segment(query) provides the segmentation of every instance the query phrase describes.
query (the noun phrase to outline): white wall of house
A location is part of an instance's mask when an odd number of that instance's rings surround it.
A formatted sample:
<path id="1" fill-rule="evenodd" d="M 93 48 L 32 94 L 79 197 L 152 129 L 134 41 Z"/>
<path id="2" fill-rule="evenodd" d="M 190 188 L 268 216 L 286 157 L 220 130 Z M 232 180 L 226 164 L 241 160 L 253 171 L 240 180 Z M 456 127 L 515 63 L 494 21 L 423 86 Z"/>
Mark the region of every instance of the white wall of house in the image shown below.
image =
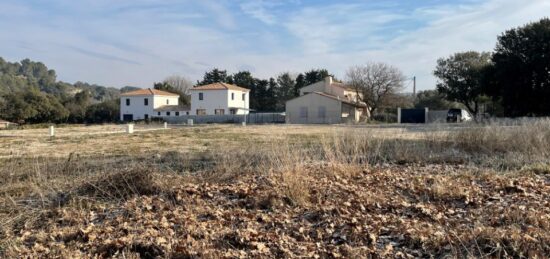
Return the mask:
<path id="1" fill-rule="evenodd" d="M 245 92 L 233 90 L 228 90 L 228 108 L 241 108 L 236 111 L 236 114 L 247 114 L 249 113 L 248 108 L 249 110 L 249 92 Z M 226 114 L 230 114 L 228 109 Z"/>
<path id="2" fill-rule="evenodd" d="M 337 100 L 317 94 L 307 94 L 286 102 L 286 119 L 287 123 L 300 124 L 327 124 L 340 123 L 342 120 L 342 103 Z"/>
<path id="3" fill-rule="evenodd" d="M 157 108 L 166 105 L 168 99 L 168 105 L 178 105 L 179 100 L 179 96 L 171 96 L 149 95 L 140 95 L 138 96 L 121 96 L 120 101 L 120 121 L 124 120 L 124 115 L 132 115 L 132 120 L 141 120 L 146 119 L 146 114 L 148 118 L 156 117 L 158 113 L 153 110 Z M 148 105 L 145 105 L 145 99 L 149 100 L 148 101 Z M 127 105 L 127 100 L 129 100 L 129 105 Z"/>
<path id="4" fill-rule="evenodd" d="M 121 96 L 120 101 L 120 121 L 124 120 L 124 115 L 132 115 L 132 120 L 140 120 L 145 119 L 145 115 L 151 116 L 154 112 L 153 99 L 153 95 L 147 96 Z M 146 99 L 148 99 L 148 106 L 144 105 Z M 127 100 L 129 100 L 129 105 L 127 101 Z"/>
<path id="5" fill-rule="evenodd" d="M 236 114 L 248 114 L 248 110 L 243 110 L 249 108 L 249 92 L 245 92 L 232 90 L 223 89 L 225 90 L 195 90 L 191 91 L 191 108 L 190 115 L 198 115 L 196 110 L 205 110 L 206 115 L 214 115 L 216 110 L 223 110 L 225 115 L 230 114 L 230 108 L 245 108 L 243 109 L 238 109 Z M 245 94 L 245 101 L 242 100 L 242 94 Z M 199 97 L 201 92 L 203 96 L 203 101 Z M 232 94 L 234 94 L 234 99 L 232 99 Z"/>
<path id="6" fill-rule="evenodd" d="M 155 95 L 154 98 L 154 107 L 155 109 L 166 105 L 178 105 L 179 103 L 179 96 L 165 96 Z"/>

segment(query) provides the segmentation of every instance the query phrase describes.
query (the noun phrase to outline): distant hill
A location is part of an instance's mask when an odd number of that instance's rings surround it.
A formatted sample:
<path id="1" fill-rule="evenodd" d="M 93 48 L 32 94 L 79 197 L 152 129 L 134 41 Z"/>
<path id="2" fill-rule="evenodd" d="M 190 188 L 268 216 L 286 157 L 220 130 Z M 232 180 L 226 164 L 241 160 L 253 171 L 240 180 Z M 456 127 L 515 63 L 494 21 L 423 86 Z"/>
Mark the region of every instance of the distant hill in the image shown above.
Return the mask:
<path id="1" fill-rule="evenodd" d="M 122 90 L 113 87 L 108 87 L 79 81 L 73 84 L 57 81 L 55 70 L 48 68 L 45 64 L 25 59 L 18 62 L 8 62 L 0 57 L 0 118 L 21 123 L 42 123 L 46 122 L 63 123 L 90 123 L 113 122 L 118 120 L 118 99 Z M 136 89 L 131 87 L 125 87 L 123 90 Z"/>
<path id="2" fill-rule="evenodd" d="M 66 83 L 67 82 L 57 81 L 55 70 L 49 68 L 41 62 L 37 62 L 26 59 L 19 62 L 8 62 L 0 57 L 0 95 L 4 95 L 15 91 L 26 90 L 33 87 L 38 89 L 44 93 L 51 94 L 61 99 L 69 98 L 84 90 L 89 91 L 90 95 L 94 102 L 99 102 L 118 98 L 122 90 L 112 87 L 107 87 L 78 81 L 74 84 Z"/>

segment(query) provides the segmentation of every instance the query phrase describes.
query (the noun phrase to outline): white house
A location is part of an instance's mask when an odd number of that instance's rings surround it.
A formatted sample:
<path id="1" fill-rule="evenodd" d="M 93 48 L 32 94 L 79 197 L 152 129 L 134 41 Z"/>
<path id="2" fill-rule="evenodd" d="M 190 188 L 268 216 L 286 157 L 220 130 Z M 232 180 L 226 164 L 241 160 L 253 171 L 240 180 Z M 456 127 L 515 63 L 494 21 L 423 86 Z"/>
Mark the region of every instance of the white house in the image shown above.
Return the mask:
<path id="1" fill-rule="evenodd" d="M 189 113 L 188 108 L 179 106 L 179 95 L 169 92 L 152 89 L 141 89 L 134 91 L 128 92 L 121 94 L 120 103 L 120 120 L 123 121 L 146 120 L 153 117 L 170 116 L 177 116 Z"/>
<path id="2" fill-rule="evenodd" d="M 215 83 L 207 85 L 199 86 L 190 89 L 191 95 L 191 115 L 213 115 L 236 114 L 249 114 L 249 89 L 243 88 L 235 85 L 224 83 Z"/>
<path id="3" fill-rule="evenodd" d="M 368 116 L 365 103 L 360 102 L 360 96 L 352 89 L 339 82 L 334 82 L 332 77 L 327 77 L 322 81 L 306 86 L 300 89 L 300 96 L 286 102 L 286 119 L 287 123 L 309 124 L 330 124 L 346 122 L 358 122 L 362 116 Z"/>

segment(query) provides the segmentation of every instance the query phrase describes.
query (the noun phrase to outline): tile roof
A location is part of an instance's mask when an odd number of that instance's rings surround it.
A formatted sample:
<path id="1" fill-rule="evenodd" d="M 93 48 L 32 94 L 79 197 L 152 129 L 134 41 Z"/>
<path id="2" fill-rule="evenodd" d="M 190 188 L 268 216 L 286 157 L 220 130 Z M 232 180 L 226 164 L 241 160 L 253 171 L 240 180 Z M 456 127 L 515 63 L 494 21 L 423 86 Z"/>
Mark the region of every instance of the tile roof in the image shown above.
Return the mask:
<path id="1" fill-rule="evenodd" d="M 367 107 L 366 104 L 362 103 L 359 103 L 351 102 L 347 100 L 341 98 L 337 96 L 332 95 L 322 92 L 313 92 L 313 93 L 326 97 L 337 100 L 344 103 L 357 107 L 359 107 L 363 108 Z"/>
<path id="2" fill-rule="evenodd" d="M 121 94 L 121 96 L 133 96 L 152 95 L 171 96 L 179 96 L 178 94 L 172 93 L 165 91 L 161 91 L 161 90 L 146 88 L 148 89 L 141 89 L 124 93 Z"/>
<path id="3" fill-rule="evenodd" d="M 226 83 L 222 83 L 221 82 L 217 83 L 214 83 L 206 85 L 199 86 L 189 89 L 192 90 L 234 90 L 246 92 L 251 90 L 242 87 Z"/>

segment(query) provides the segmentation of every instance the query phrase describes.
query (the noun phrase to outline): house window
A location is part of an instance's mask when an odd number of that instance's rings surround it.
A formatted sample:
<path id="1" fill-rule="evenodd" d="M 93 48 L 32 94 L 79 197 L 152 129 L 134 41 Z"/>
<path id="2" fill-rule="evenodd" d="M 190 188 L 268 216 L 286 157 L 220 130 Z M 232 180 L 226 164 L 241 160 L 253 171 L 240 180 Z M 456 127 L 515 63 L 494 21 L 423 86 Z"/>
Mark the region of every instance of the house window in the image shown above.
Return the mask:
<path id="1" fill-rule="evenodd" d="M 203 93 L 199 93 L 199 100 L 203 100 Z"/>
<path id="2" fill-rule="evenodd" d="M 170 112 L 168 110 L 166 113 L 166 116 L 170 116 Z"/>
<path id="3" fill-rule="evenodd" d="M 215 115 L 224 115 L 224 109 L 215 109 Z"/>
<path id="4" fill-rule="evenodd" d="M 325 106 L 322 106 L 318 107 L 318 117 L 321 118 L 325 118 L 326 116 L 326 108 Z"/>
<path id="5" fill-rule="evenodd" d="M 244 102 L 246 98 L 246 94 L 244 92 L 242 95 L 242 99 Z"/>
<path id="6" fill-rule="evenodd" d="M 166 102 L 167 105 L 169 105 L 169 99 L 167 99 Z"/>
<path id="7" fill-rule="evenodd" d="M 197 115 L 206 115 L 206 110 L 204 109 L 197 109 L 196 112 Z"/>
<path id="8" fill-rule="evenodd" d="M 231 100 L 234 100 L 235 94 L 233 93 L 231 93 Z"/>
<path id="9" fill-rule="evenodd" d="M 300 118 L 307 118 L 308 116 L 308 107 L 300 107 Z"/>
<path id="10" fill-rule="evenodd" d="M 130 99 L 128 98 L 126 98 L 126 106 L 130 106 Z"/>
<path id="11" fill-rule="evenodd" d="M 145 114 L 144 117 L 145 120 L 148 120 L 149 119 L 149 115 L 147 114 Z"/>
<path id="12" fill-rule="evenodd" d="M 161 112 L 158 112 L 158 116 L 162 115 L 161 114 Z"/>
<path id="13" fill-rule="evenodd" d="M 186 112 L 186 115 L 189 115 L 189 112 Z"/>
<path id="14" fill-rule="evenodd" d="M 175 116 L 179 116 L 181 114 L 179 112 L 175 112 Z"/>
<path id="15" fill-rule="evenodd" d="M 144 106 L 148 106 L 148 102 L 149 104 L 148 99 L 148 98 L 144 98 Z"/>
<path id="16" fill-rule="evenodd" d="M 236 115 L 237 110 L 238 109 L 230 109 L 230 114 L 234 115 L 235 113 Z"/>

